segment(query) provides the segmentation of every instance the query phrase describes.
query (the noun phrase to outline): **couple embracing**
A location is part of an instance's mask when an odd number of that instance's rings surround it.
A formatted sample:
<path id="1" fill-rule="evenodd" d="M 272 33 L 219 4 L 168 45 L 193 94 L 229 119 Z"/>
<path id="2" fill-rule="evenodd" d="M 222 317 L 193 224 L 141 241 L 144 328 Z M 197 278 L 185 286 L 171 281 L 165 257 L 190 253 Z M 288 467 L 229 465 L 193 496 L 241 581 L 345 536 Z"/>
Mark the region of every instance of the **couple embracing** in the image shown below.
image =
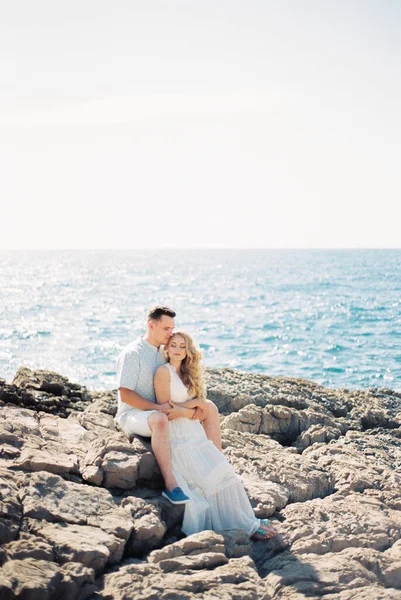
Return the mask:
<path id="1" fill-rule="evenodd" d="M 185 504 L 185 509 L 182 530 L 187 535 L 206 530 L 242 529 L 256 539 L 267 540 L 277 533 L 269 521 L 256 519 L 240 478 L 222 453 L 220 423 L 217 407 L 207 399 L 200 352 L 189 335 L 183 332 L 175 332 L 175 312 L 166 306 L 155 306 L 148 314 L 147 330 L 144 336 L 129 344 L 120 354 L 117 363 L 118 408 L 115 420 L 127 434 L 135 434 L 151 438 L 152 448 L 164 478 L 166 488 L 162 493 L 172 504 Z"/>

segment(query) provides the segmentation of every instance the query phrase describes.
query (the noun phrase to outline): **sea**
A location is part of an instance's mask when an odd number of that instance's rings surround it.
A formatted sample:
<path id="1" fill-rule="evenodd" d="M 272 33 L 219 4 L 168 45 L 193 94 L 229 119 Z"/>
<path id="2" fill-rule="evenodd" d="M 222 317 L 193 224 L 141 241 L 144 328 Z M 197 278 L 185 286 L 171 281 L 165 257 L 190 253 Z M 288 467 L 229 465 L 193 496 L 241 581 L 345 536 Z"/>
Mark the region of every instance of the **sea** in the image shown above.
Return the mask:
<path id="1" fill-rule="evenodd" d="M 165 250 L 72 250 L 0 251 L 0 377 L 11 382 L 19 366 L 55 371 L 92 389 L 115 389 L 115 360 L 123 347 L 145 331 L 147 310 L 158 303 L 170 306 L 177 312 L 177 327 L 190 333 L 202 349 L 205 365 L 212 368 L 227 367 L 241 371 L 277 376 L 303 378 L 333 388 L 389 388 L 401 392 L 401 250 L 187 249 Z"/>

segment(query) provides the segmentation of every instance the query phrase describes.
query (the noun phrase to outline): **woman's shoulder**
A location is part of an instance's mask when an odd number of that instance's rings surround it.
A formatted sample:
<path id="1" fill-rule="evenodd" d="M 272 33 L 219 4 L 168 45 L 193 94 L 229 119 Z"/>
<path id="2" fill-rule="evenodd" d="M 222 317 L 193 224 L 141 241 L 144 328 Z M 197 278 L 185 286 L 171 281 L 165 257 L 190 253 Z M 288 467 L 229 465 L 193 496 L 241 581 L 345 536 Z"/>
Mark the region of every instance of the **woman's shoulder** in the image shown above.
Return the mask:
<path id="1" fill-rule="evenodd" d="M 155 376 L 157 376 L 160 378 L 164 378 L 166 379 L 170 377 L 170 369 L 168 363 L 161 365 L 156 369 Z"/>

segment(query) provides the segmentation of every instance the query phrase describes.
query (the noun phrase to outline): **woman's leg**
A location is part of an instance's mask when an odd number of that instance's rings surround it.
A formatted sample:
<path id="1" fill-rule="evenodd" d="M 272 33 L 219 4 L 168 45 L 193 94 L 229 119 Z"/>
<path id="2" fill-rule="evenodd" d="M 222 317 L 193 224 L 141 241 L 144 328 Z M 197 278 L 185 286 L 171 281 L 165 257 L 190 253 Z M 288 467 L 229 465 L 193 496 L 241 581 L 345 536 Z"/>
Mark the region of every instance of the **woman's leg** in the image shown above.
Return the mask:
<path id="1" fill-rule="evenodd" d="M 222 451 L 221 432 L 220 421 L 218 408 L 216 406 L 212 401 L 206 399 L 207 408 L 205 417 L 202 422 L 207 438 L 212 441 L 218 450 Z"/>

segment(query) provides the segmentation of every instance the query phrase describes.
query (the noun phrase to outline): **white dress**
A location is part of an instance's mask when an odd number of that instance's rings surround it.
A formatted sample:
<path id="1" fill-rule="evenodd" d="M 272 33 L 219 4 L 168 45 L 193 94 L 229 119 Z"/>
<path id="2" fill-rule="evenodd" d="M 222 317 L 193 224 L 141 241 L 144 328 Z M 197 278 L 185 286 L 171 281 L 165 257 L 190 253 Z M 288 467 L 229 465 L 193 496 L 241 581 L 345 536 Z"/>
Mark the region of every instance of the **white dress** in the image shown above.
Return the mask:
<path id="1" fill-rule="evenodd" d="M 206 530 L 220 531 L 227 529 L 241 529 L 251 535 L 258 529 L 260 522 L 255 516 L 241 480 L 225 457 L 206 436 L 204 429 L 199 421 L 185 418 L 177 418 L 169 422 L 169 436 L 172 459 L 172 469 L 179 485 L 191 500 L 186 504 L 182 530 L 187 535 Z M 179 404 L 189 399 L 188 390 L 172 366 L 167 364 L 170 374 L 170 383 L 171 399 Z"/>

